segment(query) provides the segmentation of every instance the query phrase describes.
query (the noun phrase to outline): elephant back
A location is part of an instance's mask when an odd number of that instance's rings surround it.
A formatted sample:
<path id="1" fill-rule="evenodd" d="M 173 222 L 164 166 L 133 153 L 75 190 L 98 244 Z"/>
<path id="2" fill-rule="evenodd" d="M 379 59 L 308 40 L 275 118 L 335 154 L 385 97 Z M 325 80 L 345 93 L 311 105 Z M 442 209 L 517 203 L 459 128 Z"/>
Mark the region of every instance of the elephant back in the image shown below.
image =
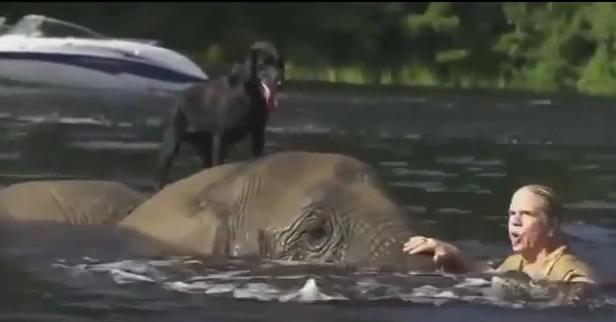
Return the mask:
<path id="1" fill-rule="evenodd" d="M 121 183 L 108 181 L 84 180 L 51 180 L 47 181 L 36 181 L 17 183 L 0 190 L 0 214 L 14 219 L 26 221 L 50 221 L 74 224 L 115 224 L 128 215 L 130 211 L 145 201 L 146 197 L 141 193 Z"/>

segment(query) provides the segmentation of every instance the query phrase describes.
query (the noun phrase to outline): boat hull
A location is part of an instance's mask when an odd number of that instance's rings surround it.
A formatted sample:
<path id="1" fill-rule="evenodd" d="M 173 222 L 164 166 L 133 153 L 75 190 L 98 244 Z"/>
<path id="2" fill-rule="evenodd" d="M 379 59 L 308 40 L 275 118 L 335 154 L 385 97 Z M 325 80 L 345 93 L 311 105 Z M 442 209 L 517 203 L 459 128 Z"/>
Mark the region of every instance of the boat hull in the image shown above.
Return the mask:
<path id="1" fill-rule="evenodd" d="M 0 52 L 0 77 L 6 80 L 26 84 L 60 87 L 117 90 L 137 92 L 177 92 L 197 82 L 205 81 L 206 78 L 197 77 L 143 62 L 111 58 L 80 55 L 70 55 L 43 53 L 26 53 Z"/>

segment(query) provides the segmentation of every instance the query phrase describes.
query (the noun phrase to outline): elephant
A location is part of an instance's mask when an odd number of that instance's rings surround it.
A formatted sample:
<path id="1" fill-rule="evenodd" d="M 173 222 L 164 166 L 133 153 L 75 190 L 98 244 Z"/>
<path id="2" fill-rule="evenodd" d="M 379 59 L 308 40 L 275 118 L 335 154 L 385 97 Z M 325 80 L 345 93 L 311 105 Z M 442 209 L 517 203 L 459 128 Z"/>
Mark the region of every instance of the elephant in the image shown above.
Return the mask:
<path id="1" fill-rule="evenodd" d="M 115 224 L 123 219 L 137 206 L 146 200 L 146 196 L 121 183 L 109 181 L 89 180 L 45 180 L 17 183 L 0 190 L 0 214 L 22 221 L 50 221 L 61 222 L 75 225 L 94 224 Z"/>
<path id="2" fill-rule="evenodd" d="M 402 254 L 402 243 L 419 232 L 420 224 L 412 220 L 391 198 L 371 167 L 353 157 L 330 153 L 288 151 L 270 154 L 255 160 L 230 163 L 204 170 L 168 185 L 138 207 L 117 225 L 153 238 L 184 252 L 207 256 L 254 257 L 336 264 L 433 270 L 437 268 L 428 254 L 414 255 Z"/>
<path id="3" fill-rule="evenodd" d="M 122 238 L 128 234 L 117 230 L 117 223 L 129 214 L 137 206 L 146 200 L 146 195 L 118 182 L 95 180 L 40 180 L 13 184 L 0 190 L 0 246 L 3 256 L 19 254 L 54 254 L 87 251 L 91 257 L 105 248 L 116 254 L 125 251 L 131 255 L 139 255 Z M 136 239 L 134 235 L 131 240 Z"/>
<path id="4" fill-rule="evenodd" d="M 270 154 L 260 159 L 230 163 L 203 170 L 173 183 L 147 197 L 119 183 L 100 181 L 30 182 L 13 185 L 0 191 L 0 220 L 7 217 L 14 228 L 0 234 L 3 239 L 17 239 L 17 246 L 39 251 L 38 247 L 59 251 L 64 248 L 80 253 L 86 249 L 92 252 L 110 250 L 115 254 L 124 253 L 142 256 L 188 255 L 197 256 L 257 258 L 348 266 L 421 270 L 432 271 L 437 269 L 430 254 L 410 255 L 402 253 L 402 244 L 422 228 L 390 196 L 373 168 L 353 157 L 330 153 L 288 151 Z"/>

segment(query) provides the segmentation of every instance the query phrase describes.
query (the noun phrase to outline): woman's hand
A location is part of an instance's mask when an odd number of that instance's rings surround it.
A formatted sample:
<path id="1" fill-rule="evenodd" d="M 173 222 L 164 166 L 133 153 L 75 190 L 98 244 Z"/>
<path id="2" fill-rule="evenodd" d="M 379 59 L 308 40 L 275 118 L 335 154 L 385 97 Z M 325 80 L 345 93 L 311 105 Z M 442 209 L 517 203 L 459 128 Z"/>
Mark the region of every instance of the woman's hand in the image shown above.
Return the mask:
<path id="1" fill-rule="evenodd" d="M 464 259 L 460 250 L 455 246 L 446 242 L 437 239 L 429 238 L 422 236 L 413 236 L 403 246 L 403 252 L 413 255 L 423 253 L 429 253 L 433 254 L 433 260 L 436 265 L 443 266 L 446 270 L 453 271 L 467 271 L 470 269 Z"/>

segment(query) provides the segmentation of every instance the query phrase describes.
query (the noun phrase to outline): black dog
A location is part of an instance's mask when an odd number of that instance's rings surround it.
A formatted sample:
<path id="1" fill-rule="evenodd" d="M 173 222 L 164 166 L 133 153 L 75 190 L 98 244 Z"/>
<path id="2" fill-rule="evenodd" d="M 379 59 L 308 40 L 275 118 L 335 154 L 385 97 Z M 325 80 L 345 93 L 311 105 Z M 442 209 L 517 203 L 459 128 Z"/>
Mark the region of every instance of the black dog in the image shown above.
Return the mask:
<path id="1" fill-rule="evenodd" d="M 277 107 L 276 92 L 282 85 L 284 77 L 284 61 L 274 46 L 268 42 L 256 42 L 250 47 L 249 54 L 244 64 L 236 64 L 228 75 L 191 86 L 181 94 L 179 103 L 174 110 L 172 117 L 164 134 L 160 152 L 160 165 L 159 190 L 166 184 L 167 176 L 175 157 L 184 141 L 196 148 L 202 159 L 204 169 L 223 163 L 229 146 L 241 140 L 249 134 L 251 135 L 253 156 L 257 157 L 263 154 L 265 142 L 265 130 L 270 112 Z"/>

